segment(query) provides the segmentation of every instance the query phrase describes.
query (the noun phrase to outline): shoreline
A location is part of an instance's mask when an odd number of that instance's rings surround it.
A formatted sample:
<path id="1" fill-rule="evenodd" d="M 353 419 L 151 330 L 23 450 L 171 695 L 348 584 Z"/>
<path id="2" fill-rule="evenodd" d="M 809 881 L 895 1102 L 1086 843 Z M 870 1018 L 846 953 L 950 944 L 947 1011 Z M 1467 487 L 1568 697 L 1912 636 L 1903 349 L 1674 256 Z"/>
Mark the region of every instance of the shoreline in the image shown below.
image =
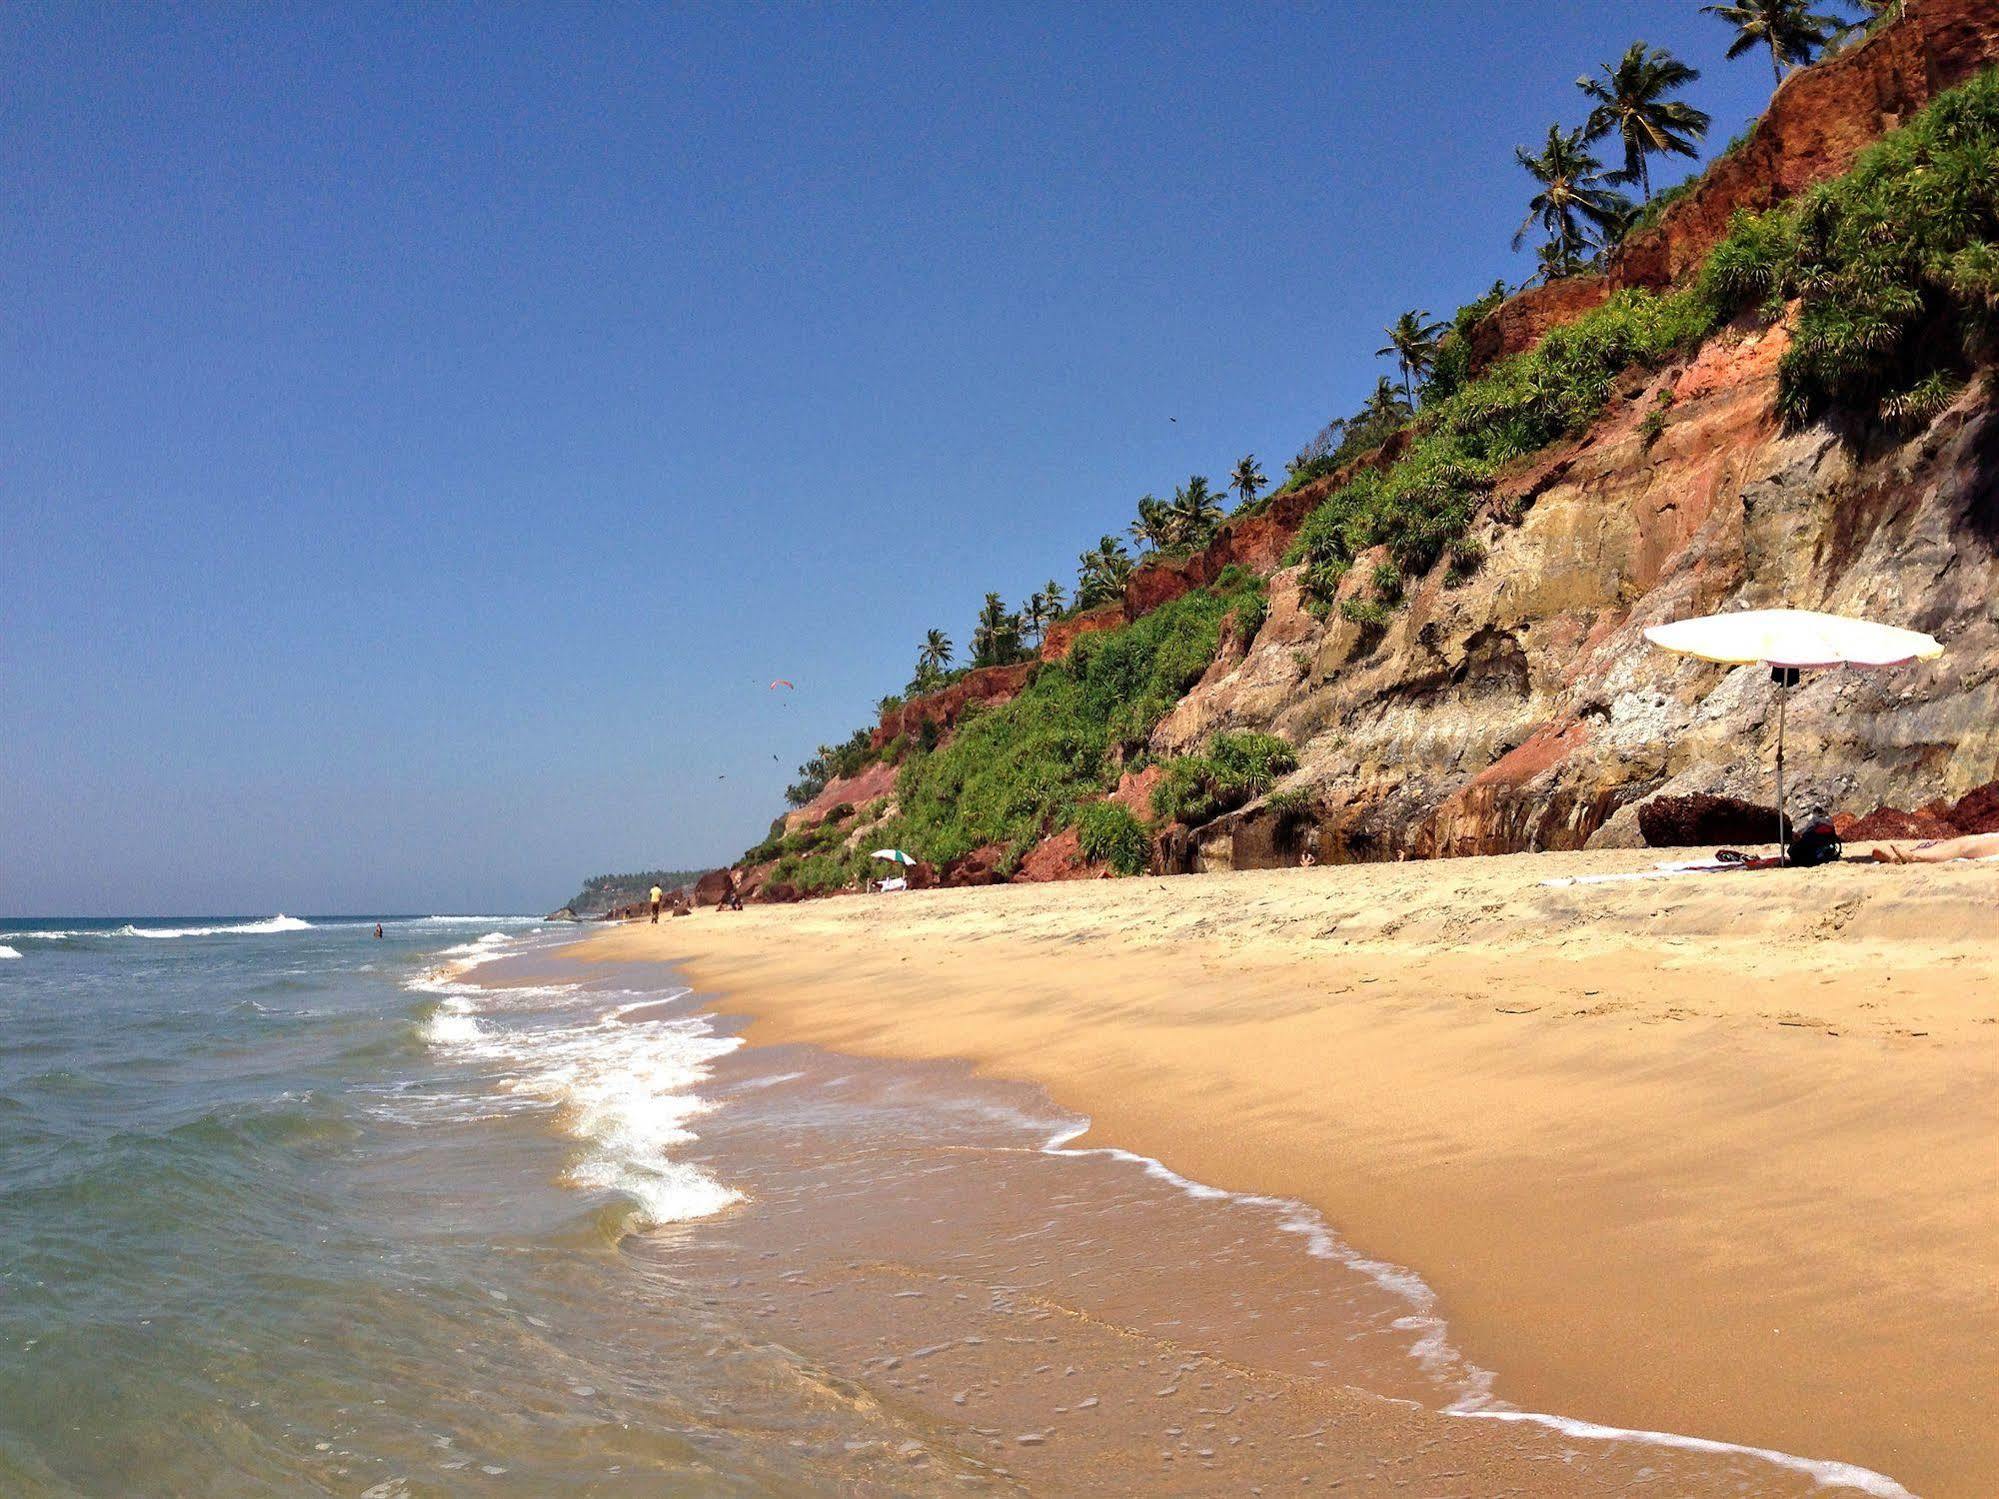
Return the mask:
<path id="1" fill-rule="evenodd" d="M 584 959 L 666 959 L 752 1017 L 748 1038 L 914 1060 L 962 1059 L 989 1076 L 1032 1082 L 1093 1125 L 1088 1143 L 1117 1145 L 1203 1184 L 1308 1203 L 1360 1254 L 1411 1267 L 1436 1289 L 1454 1341 L 1513 1405 L 1634 1431 L 1669 1432 L 1861 1465 L 1931 1494 L 1977 1494 L 1999 1486 L 1991 1404 L 1999 1310 L 1999 1000 L 1991 984 L 1991 868 L 1847 868 L 1546 888 L 1541 879 L 1650 868 L 1656 854 L 1566 854 L 916 894 L 697 916 L 591 934 L 570 951 Z"/>

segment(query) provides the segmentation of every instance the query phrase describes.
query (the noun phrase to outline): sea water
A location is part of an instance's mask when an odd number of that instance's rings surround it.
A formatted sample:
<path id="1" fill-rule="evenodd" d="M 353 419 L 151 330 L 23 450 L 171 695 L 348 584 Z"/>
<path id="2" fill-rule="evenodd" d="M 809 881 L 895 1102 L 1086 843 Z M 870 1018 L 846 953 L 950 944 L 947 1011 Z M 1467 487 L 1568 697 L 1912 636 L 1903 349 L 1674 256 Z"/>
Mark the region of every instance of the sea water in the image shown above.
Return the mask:
<path id="1" fill-rule="evenodd" d="M 568 962 L 574 930 L 516 916 L 264 917 L 0 923 L 0 1495 L 899 1494 L 1104 1491 L 1105 1484 L 1198 1493 L 1331 1472 L 1323 1431 L 1342 1425 L 1444 1474 L 1487 1459 L 1561 1470 L 1583 1492 L 1788 1494 L 1835 1482 L 1890 1496 L 1899 1488 L 1861 1470 L 1510 1411 L 1455 1348 L 1428 1288 L 1412 1273 L 1353 1254 L 1319 1216 L 1295 1203 L 1230 1194 L 1089 1141 L 1034 1089 L 974 1079 L 957 1067 L 874 1064 L 801 1047 L 744 1047 L 736 1025 L 662 966 Z M 1444 1421 L 1406 1433 L 1385 1418 L 1420 1408 L 1508 1418 Z"/>
<path id="2" fill-rule="evenodd" d="M 706 1063 L 737 1044 L 690 1015 L 631 1025 L 605 1012 L 660 995 L 577 996 L 559 985 L 506 991 L 475 1019 L 454 970 L 558 935 L 523 917 L 284 917 L 1 923 L 0 1045 L 0 1494 L 22 1495 L 323 1493 L 778 1492 L 824 1488 L 812 1452 L 850 1437 L 840 1421 L 786 1402 L 779 1382 L 744 1380 L 726 1395 L 738 1418 L 720 1423 L 709 1351 L 741 1334 L 661 1278 L 636 1277 L 619 1246 L 636 1231 L 668 1230 L 732 1202 L 730 1188 L 675 1154 L 692 1139 Z"/>

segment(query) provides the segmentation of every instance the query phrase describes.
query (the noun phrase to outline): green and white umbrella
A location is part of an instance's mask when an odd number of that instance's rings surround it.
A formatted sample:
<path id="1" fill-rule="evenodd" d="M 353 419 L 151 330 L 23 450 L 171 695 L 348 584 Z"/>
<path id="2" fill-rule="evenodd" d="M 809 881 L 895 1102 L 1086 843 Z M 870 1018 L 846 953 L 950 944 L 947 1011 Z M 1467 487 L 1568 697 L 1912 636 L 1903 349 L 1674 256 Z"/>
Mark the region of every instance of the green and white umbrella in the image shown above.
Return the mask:
<path id="1" fill-rule="evenodd" d="M 871 857 L 913 867 L 918 861 L 906 851 L 896 848 L 885 848 L 874 851 Z"/>

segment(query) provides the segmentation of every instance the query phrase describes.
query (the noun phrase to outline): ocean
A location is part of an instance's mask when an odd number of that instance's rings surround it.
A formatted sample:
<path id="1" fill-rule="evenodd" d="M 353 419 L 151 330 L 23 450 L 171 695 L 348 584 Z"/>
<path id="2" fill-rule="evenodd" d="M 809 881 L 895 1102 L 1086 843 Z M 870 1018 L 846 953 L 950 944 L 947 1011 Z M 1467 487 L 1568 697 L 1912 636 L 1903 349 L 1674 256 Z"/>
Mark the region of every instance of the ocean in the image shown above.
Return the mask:
<path id="1" fill-rule="evenodd" d="M 1143 1157 L 1076 1144 L 1083 1127 L 1030 1088 L 976 1079 L 959 1067 L 877 1064 L 797 1046 L 745 1047 L 738 1022 L 660 965 L 577 964 L 565 951 L 577 933 L 524 916 L 262 917 L 0 923 L 0 1495 L 739 1495 L 1254 1491 L 1265 1484 L 1433 1485 L 1467 1473 L 1548 1493 L 1806 1493 L 1827 1482 L 1889 1496 L 1900 1488 L 1857 1469 L 1512 1411 L 1452 1345 L 1445 1320 L 1418 1276 L 1355 1254 L 1308 1208 L 1191 1183 Z"/>

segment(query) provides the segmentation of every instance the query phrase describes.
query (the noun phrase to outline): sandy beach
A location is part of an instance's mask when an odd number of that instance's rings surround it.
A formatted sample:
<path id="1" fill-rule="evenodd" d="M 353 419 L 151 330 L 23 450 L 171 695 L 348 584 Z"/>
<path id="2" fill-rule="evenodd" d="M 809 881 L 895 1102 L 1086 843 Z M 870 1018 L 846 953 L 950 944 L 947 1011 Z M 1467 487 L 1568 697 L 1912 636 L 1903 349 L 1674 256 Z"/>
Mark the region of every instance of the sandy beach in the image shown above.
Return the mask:
<path id="1" fill-rule="evenodd" d="M 1358 1251 L 1416 1270 L 1437 1292 L 1455 1342 L 1516 1406 L 1625 1427 L 1676 1432 L 1862 1464 L 1929 1496 L 1999 1493 L 1999 934 L 1999 866 L 1838 868 L 1551 885 L 1544 881 L 1651 869 L 1657 854 L 1560 854 L 920 893 L 696 916 L 596 933 L 572 952 L 592 960 L 672 960 L 726 1009 L 750 1014 L 749 1040 L 908 1060 L 963 1059 L 985 1076 L 1033 1084 L 1095 1125 L 1085 1144 L 1117 1144 L 1213 1186 L 1293 1197 L 1316 1207 Z"/>

